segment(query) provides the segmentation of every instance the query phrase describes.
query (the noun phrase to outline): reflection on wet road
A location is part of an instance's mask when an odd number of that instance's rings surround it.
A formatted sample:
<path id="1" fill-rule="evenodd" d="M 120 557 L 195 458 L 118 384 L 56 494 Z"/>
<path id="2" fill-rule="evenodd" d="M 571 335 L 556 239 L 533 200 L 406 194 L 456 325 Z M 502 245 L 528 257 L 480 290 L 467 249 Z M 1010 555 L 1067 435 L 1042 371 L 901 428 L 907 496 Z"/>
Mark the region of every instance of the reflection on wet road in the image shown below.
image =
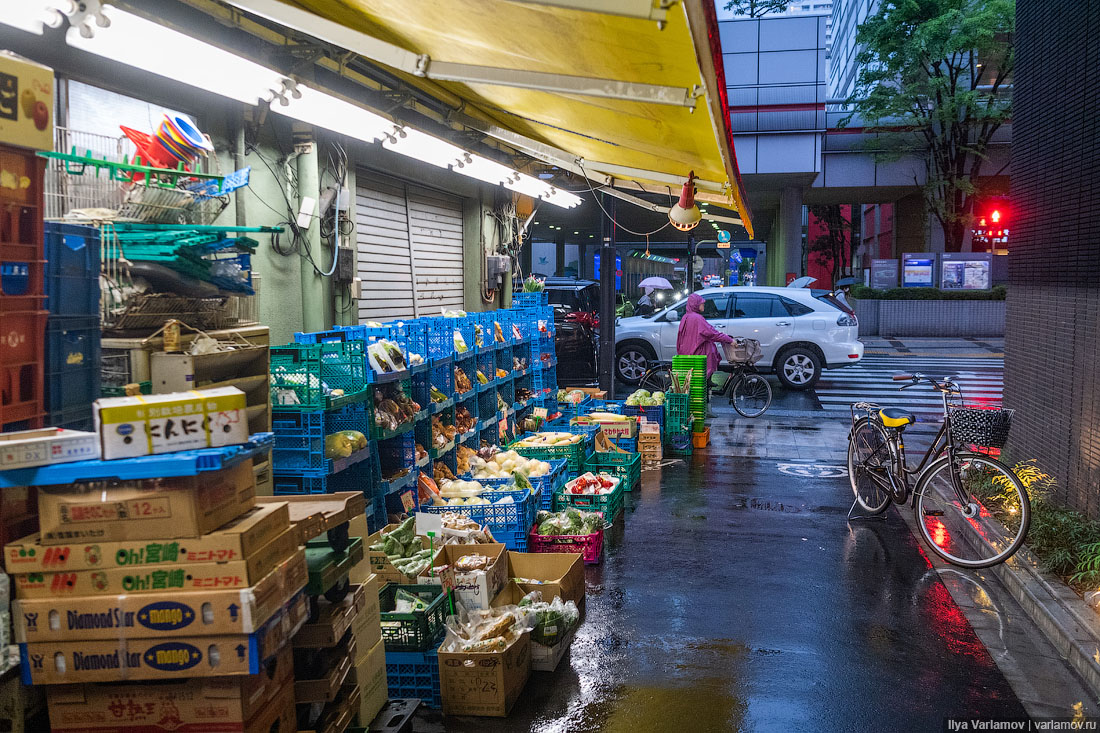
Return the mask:
<path id="1" fill-rule="evenodd" d="M 587 569 L 587 616 L 571 651 L 555 673 L 534 673 L 509 719 L 446 719 L 446 730 L 622 731 L 721 730 L 780 731 L 941 730 L 944 716 L 1026 716 L 1024 709 L 898 513 L 890 512 L 885 521 L 846 523 L 851 494 L 845 477 L 825 471 L 794 476 L 779 465 L 841 466 L 846 426 L 835 420 L 793 431 L 759 420 L 756 456 L 746 454 L 745 436 L 722 417 L 712 429 L 713 445 L 684 462 L 643 474 L 642 488 L 629 495 L 625 520 L 609 534 L 604 564 Z M 429 715 L 427 729 L 444 730 L 442 716 Z"/>

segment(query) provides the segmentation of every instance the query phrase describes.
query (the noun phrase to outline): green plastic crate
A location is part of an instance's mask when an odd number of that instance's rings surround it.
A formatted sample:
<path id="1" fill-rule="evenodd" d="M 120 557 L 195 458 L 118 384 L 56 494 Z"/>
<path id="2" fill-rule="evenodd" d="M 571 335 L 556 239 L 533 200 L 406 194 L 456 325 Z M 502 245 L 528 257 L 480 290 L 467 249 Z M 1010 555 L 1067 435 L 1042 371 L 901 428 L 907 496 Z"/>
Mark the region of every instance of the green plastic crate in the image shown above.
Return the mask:
<path id="1" fill-rule="evenodd" d="M 280 410 L 308 410 L 331 409 L 366 399 L 369 395 L 364 341 L 354 340 L 311 345 L 291 344 L 270 348 L 271 399 L 274 408 Z M 344 394 L 335 398 L 326 392 L 341 389 Z"/>
<path id="2" fill-rule="evenodd" d="M 442 585 L 402 585 L 388 582 L 379 592 L 382 636 L 386 651 L 425 651 L 437 644 L 444 634 L 446 616 L 452 613 L 451 591 L 444 593 Z M 398 590 L 406 591 L 428 602 L 426 610 L 400 613 L 394 611 L 396 601 L 395 596 Z"/>
<path id="3" fill-rule="evenodd" d="M 558 511 L 572 507 L 582 511 L 601 513 L 606 521 L 613 521 L 624 508 L 624 497 L 625 489 L 622 481 L 611 493 L 599 495 L 583 494 L 568 494 L 564 490 L 554 494 L 554 510 Z"/>
<path id="4" fill-rule="evenodd" d="M 639 485 L 641 470 L 641 455 L 637 453 L 625 454 L 610 452 L 596 452 L 588 457 L 586 464 L 586 470 L 596 473 L 603 472 L 618 477 L 625 492 L 633 491 Z"/>
<path id="5" fill-rule="evenodd" d="M 665 422 L 664 429 L 665 435 L 676 434 L 689 431 L 691 419 L 690 411 L 689 394 L 666 393 L 665 402 Z"/>
<path id="6" fill-rule="evenodd" d="M 508 450 L 514 450 L 524 457 L 548 461 L 562 459 L 567 460 L 566 472 L 579 473 L 584 471 L 587 446 L 584 440 L 574 444 L 564 446 L 520 447 L 515 444 L 519 442 L 518 440 L 508 446 Z"/>

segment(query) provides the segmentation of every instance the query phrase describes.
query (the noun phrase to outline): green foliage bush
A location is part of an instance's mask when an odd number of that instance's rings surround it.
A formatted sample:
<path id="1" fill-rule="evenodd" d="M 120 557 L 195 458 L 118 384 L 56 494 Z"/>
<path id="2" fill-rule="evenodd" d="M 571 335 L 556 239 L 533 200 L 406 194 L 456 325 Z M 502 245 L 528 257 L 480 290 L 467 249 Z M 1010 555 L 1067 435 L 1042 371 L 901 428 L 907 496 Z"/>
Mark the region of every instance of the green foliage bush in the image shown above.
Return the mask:
<path id="1" fill-rule="evenodd" d="M 935 288 L 895 288 L 883 290 L 857 285 L 852 288 L 851 294 L 855 299 L 881 300 L 1006 300 L 1007 291 L 1005 285 L 998 285 L 987 291 L 961 290 L 942 290 Z"/>

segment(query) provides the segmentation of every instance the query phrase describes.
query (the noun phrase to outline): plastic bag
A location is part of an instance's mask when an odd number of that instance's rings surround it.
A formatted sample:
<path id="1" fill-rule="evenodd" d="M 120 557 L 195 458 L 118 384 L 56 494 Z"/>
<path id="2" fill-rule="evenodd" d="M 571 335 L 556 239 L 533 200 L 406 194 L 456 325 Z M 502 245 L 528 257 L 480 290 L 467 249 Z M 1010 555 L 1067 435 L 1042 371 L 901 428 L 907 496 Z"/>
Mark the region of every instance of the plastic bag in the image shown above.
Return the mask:
<path id="1" fill-rule="evenodd" d="M 506 650 L 522 633 L 532 631 L 538 620 L 537 615 L 529 609 L 518 606 L 509 606 L 480 610 L 468 610 L 459 605 L 457 614 L 448 617 L 445 624 L 446 635 L 440 650 L 448 652 L 493 652 Z"/>
<path id="2" fill-rule="evenodd" d="M 453 334 L 453 339 L 455 352 L 460 354 L 468 352 L 468 347 L 461 333 L 456 329 Z"/>
<path id="3" fill-rule="evenodd" d="M 385 347 L 381 342 L 375 342 L 368 345 L 367 350 L 368 360 L 372 369 L 377 373 L 382 374 L 387 374 L 398 370 L 392 363 Z"/>

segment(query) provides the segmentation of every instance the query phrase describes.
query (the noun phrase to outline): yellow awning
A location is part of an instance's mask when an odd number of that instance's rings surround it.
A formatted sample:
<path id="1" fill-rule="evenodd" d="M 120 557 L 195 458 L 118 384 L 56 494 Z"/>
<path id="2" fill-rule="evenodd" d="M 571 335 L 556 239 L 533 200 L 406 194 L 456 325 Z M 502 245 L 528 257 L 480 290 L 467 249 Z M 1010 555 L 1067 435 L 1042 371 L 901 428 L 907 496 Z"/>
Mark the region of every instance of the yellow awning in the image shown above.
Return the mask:
<path id="1" fill-rule="evenodd" d="M 735 208 L 751 238 L 752 228 L 730 136 L 714 13 L 710 0 L 689 0 L 670 3 L 655 0 L 295 0 L 292 7 L 270 0 L 229 0 L 233 4 L 340 45 L 396 70 L 404 80 L 431 93 L 441 89 L 467 103 L 465 116 L 483 122 L 483 131 L 541 159 L 588 175 L 594 185 L 614 184 L 629 190 L 633 181 L 652 191 L 677 191 L 690 170 L 695 172 L 700 199 Z"/>

